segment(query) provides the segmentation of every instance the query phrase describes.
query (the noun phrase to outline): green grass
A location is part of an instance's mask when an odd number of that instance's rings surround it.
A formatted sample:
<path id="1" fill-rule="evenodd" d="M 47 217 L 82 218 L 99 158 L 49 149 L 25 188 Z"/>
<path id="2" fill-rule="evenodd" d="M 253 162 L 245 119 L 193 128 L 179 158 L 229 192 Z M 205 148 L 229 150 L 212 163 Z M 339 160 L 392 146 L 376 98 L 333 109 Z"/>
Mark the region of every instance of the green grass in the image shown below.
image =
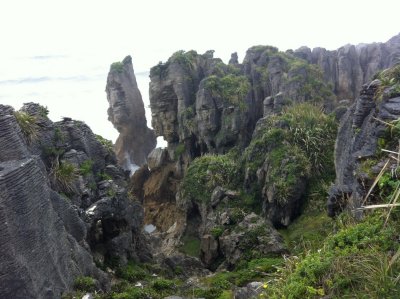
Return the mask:
<path id="1" fill-rule="evenodd" d="M 86 276 L 78 276 L 74 281 L 74 289 L 80 291 L 88 292 L 92 292 L 95 291 L 96 287 L 95 281 L 93 278 Z"/>
<path id="2" fill-rule="evenodd" d="M 80 166 L 80 168 L 79 170 L 81 175 L 86 176 L 91 175 L 93 171 L 93 167 L 94 163 L 92 160 L 88 159 L 89 160 L 85 160 Z"/>
<path id="3" fill-rule="evenodd" d="M 182 239 L 183 244 L 181 248 L 180 249 L 182 252 L 190 256 L 197 257 L 199 257 L 200 251 L 200 239 L 192 236 L 184 236 Z"/>
<path id="4" fill-rule="evenodd" d="M 399 225 L 397 220 L 390 222 L 388 226 L 383 225 L 385 215 L 380 212 L 376 212 L 369 215 L 361 222 L 351 221 L 337 221 L 338 232 L 330 235 L 323 240 L 319 242 L 320 246 L 311 246 L 299 251 L 300 255 L 287 260 L 285 266 L 280 269 L 275 279 L 270 281 L 270 285 L 264 294 L 269 298 L 318 298 L 324 295 L 334 298 L 368 298 L 395 298 L 400 291 L 400 285 L 397 278 L 400 268 L 400 261 L 398 260 L 399 244 L 394 237 L 399 234 Z M 308 232 L 318 226 L 319 221 L 325 222 L 320 219 L 311 226 L 303 229 Z M 314 239 L 308 234 L 307 238 Z"/>
<path id="5" fill-rule="evenodd" d="M 130 282 L 135 282 L 139 280 L 145 279 L 148 274 L 142 267 L 136 263 L 132 261 L 130 261 L 126 266 L 118 267 L 116 272 L 116 276 L 120 278 L 124 279 Z"/>

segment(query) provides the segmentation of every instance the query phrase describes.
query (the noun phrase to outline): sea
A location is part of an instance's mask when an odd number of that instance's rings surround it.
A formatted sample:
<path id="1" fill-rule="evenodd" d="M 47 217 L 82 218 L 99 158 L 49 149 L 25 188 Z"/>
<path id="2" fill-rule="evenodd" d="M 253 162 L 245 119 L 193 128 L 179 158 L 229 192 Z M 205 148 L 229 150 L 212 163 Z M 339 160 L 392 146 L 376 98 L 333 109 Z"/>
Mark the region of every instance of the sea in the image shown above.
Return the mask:
<path id="1" fill-rule="evenodd" d="M 17 111 L 24 103 L 35 102 L 47 107 L 49 111 L 49 118 L 53 121 L 58 121 L 65 117 L 70 117 L 84 122 L 89 125 L 94 132 L 114 142 L 118 136 L 118 132 L 108 120 L 107 112 L 108 104 L 105 90 L 108 71 L 111 63 L 123 59 L 124 57 L 117 58 L 105 55 L 100 56 L 85 54 L 64 54 L 21 57 L 17 56 L 0 58 L 0 104 L 12 105 Z M 149 106 L 149 67 L 142 65 L 137 69 L 134 65 L 137 82 L 143 98 L 148 126 L 151 127 L 151 114 Z M 158 146 L 165 146 L 166 144 L 162 137 L 158 138 Z"/>

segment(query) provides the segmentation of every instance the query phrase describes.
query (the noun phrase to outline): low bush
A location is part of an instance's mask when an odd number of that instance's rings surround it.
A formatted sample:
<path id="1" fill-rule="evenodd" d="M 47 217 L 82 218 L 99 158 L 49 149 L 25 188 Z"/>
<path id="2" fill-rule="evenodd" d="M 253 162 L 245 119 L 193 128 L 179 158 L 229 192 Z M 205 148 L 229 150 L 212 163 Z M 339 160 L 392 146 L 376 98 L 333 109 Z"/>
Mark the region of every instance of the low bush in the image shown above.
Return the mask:
<path id="1" fill-rule="evenodd" d="M 239 171 L 237 163 L 227 155 L 205 155 L 195 159 L 192 163 L 191 163 L 183 180 L 182 185 L 182 189 L 185 196 L 197 202 L 208 202 L 211 198 L 211 194 L 215 187 L 219 186 L 224 187 L 231 188 L 237 185 Z"/>
<path id="2" fill-rule="evenodd" d="M 86 276 L 78 276 L 74 281 L 74 285 L 73 285 L 75 290 L 87 292 L 91 292 L 95 291 L 96 287 L 95 281 L 93 278 Z"/>
<path id="3" fill-rule="evenodd" d="M 355 294 L 359 298 L 395 298 L 400 291 L 398 276 L 400 265 L 398 258 L 400 254 L 399 244 L 395 237 L 398 233 L 398 225 L 395 221 L 384 227 L 384 216 L 379 213 L 374 213 L 359 223 L 348 223 L 336 233 L 326 239 L 318 250 L 307 252 L 301 257 L 294 257 L 287 259 L 285 266 L 281 268 L 279 274 L 276 279 L 271 281 L 265 295 L 269 298 L 317 298 L 325 296 L 332 298 L 354 298 Z"/>
<path id="4" fill-rule="evenodd" d="M 135 282 L 142 279 L 146 278 L 147 274 L 147 272 L 142 268 L 138 265 L 132 261 L 131 261 L 125 266 L 124 266 L 117 268 L 116 275 L 118 277 L 126 280 L 131 282 Z"/>

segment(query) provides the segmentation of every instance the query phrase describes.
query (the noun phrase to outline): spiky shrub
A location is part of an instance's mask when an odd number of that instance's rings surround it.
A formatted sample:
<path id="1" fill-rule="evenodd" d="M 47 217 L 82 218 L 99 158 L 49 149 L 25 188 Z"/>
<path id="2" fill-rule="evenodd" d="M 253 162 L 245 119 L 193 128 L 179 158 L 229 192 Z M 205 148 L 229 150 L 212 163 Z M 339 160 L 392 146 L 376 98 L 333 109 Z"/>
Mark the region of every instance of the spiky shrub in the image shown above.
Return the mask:
<path id="1" fill-rule="evenodd" d="M 288 130 L 288 137 L 291 141 L 291 143 L 299 146 L 311 162 L 313 170 L 319 174 L 333 168 L 333 157 L 334 143 L 336 138 L 337 124 L 333 116 L 329 116 L 324 113 L 322 109 L 309 103 L 301 103 L 301 104 L 290 106 L 284 110 L 283 114 L 274 121 L 284 121 L 289 125 Z"/>
<path id="2" fill-rule="evenodd" d="M 37 121 L 36 117 L 25 112 L 19 111 L 15 111 L 14 115 L 20 128 L 28 143 L 29 143 L 37 139 L 38 137 L 39 126 L 37 125 Z"/>
<path id="3" fill-rule="evenodd" d="M 58 187 L 63 191 L 70 193 L 75 191 L 75 187 L 74 183 L 75 181 L 78 176 L 78 169 L 72 164 L 68 162 L 64 162 L 60 163 L 57 160 L 52 166 L 50 173 L 54 184 Z"/>

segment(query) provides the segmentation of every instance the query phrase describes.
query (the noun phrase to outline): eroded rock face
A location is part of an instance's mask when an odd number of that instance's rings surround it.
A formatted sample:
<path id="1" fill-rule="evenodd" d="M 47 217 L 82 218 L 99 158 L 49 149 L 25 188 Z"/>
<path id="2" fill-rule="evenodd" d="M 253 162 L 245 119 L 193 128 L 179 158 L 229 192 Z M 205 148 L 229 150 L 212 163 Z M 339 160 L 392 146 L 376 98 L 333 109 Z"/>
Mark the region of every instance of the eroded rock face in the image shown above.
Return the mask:
<path id="1" fill-rule="evenodd" d="M 318 48 L 310 49 L 306 47 L 302 47 L 294 52 L 295 55 L 304 59 L 310 63 L 316 64 L 320 66 L 323 72 L 325 81 L 332 84 L 333 90 L 339 99 L 356 99 L 363 85 L 371 80 L 374 74 L 381 70 L 388 68 L 399 62 L 400 52 L 400 34 L 383 43 L 361 44 L 356 46 L 352 45 L 345 45 L 337 50 L 329 51 L 323 48 Z"/>
<path id="2" fill-rule="evenodd" d="M 151 257 L 142 236 L 143 209 L 140 205 L 129 201 L 125 187 L 125 174 L 116 164 L 115 155 L 100 143 L 87 125 L 81 122 L 68 119 L 53 124 L 47 117 L 44 108 L 36 104 L 28 103 L 17 113 L 27 113 L 31 118 L 30 122 L 34 125 L 34 137 L 19 125 L 13 108 L 0 105 L 0 218 L 2 225 L 0 251 L 0 298 L 60 298 L 62 293 L 71 291 L 76 276 L 90 276 L 98 280 L 98 288 L 107 289 L 110 284 L 107 275 L 96 267 L 94 261 L 101 264 L 112 259 L 117 260 L 123 265 L 128 259 L 147 260 Z"/>
<path id="3" fill-rule="evenodd" d="M 329 190 L 328 207 L 328 212 L 331 217 L 341 212 L 344 208 L 349 207 L 353 209 L 361 207 L 370 186 L 373 182 L 373 178 L 368 177 L 365 173 L 365 167 L 376 177 L 384 165 L 386 158 L 380 161 L 379 155 L 378 142 L 379 138 L 386 138 L 387 127 L 383 122 L 389 122 L 399 119 L 400 115 L 400 94 L 388 88 L 383 92 L 383 98 L 381 101 L 377 100 L 376 95 L 377 90 L 380 89 L 381 81 L 375 80 L 364 86 L 359 96 L 354 104 L 350 107 L 341 120 L 335 147 L 335 158 L 336 178 L 335 185 Z M 373 161 L 368 167 L 362 166 L 369 160 Z M 390 163 L 388 169 L 392 168 Z"/>
<path id="4" fill-rule="evenodd" d="M 131 56 L 127 56 L 122 63 L 117 63 L 113 64 L 108 75 L 106 89 L 109 106 L 108 113 L 109 119 L 120 134 L 116 142 L 115 150 L 119 163 L 124 169 L 133 171 L 133 167 L 137 168 L 146 163 L 148 154 L 155 148 L 156 140 L 153 130 L 148 128 L 145 113 L 144 106 L 141 94 L 138 88 L 132 64 Z"/>
<path id="5" fill-rule="evenodd" d="M 1 136 L 0 141 L 1 146 L 0 157 L 0 217 L 2 225 L 0 232 L 1 243 L 0 248 L 0 298 L 59 298 L 62 291 L 71 290 L 72 284 L 76 276 L 81 275 L 92 276 L 100 280 L 104 287 L 106 283 L 106 275 L 96 268 L 89 250 L 85 245 L 85 239 L 87 232 L 84 222 L 79 218 L 77 213 L 70 210 L 71 204 L 66 202 L 61 205 L 62 200 L 58 194 L 51 190 L 43 162 L 36 156 L 30 154 L 22 136 L 11 107 L 0 105 Z M 13 147 L 13 154 L 5 149 Z"/>

